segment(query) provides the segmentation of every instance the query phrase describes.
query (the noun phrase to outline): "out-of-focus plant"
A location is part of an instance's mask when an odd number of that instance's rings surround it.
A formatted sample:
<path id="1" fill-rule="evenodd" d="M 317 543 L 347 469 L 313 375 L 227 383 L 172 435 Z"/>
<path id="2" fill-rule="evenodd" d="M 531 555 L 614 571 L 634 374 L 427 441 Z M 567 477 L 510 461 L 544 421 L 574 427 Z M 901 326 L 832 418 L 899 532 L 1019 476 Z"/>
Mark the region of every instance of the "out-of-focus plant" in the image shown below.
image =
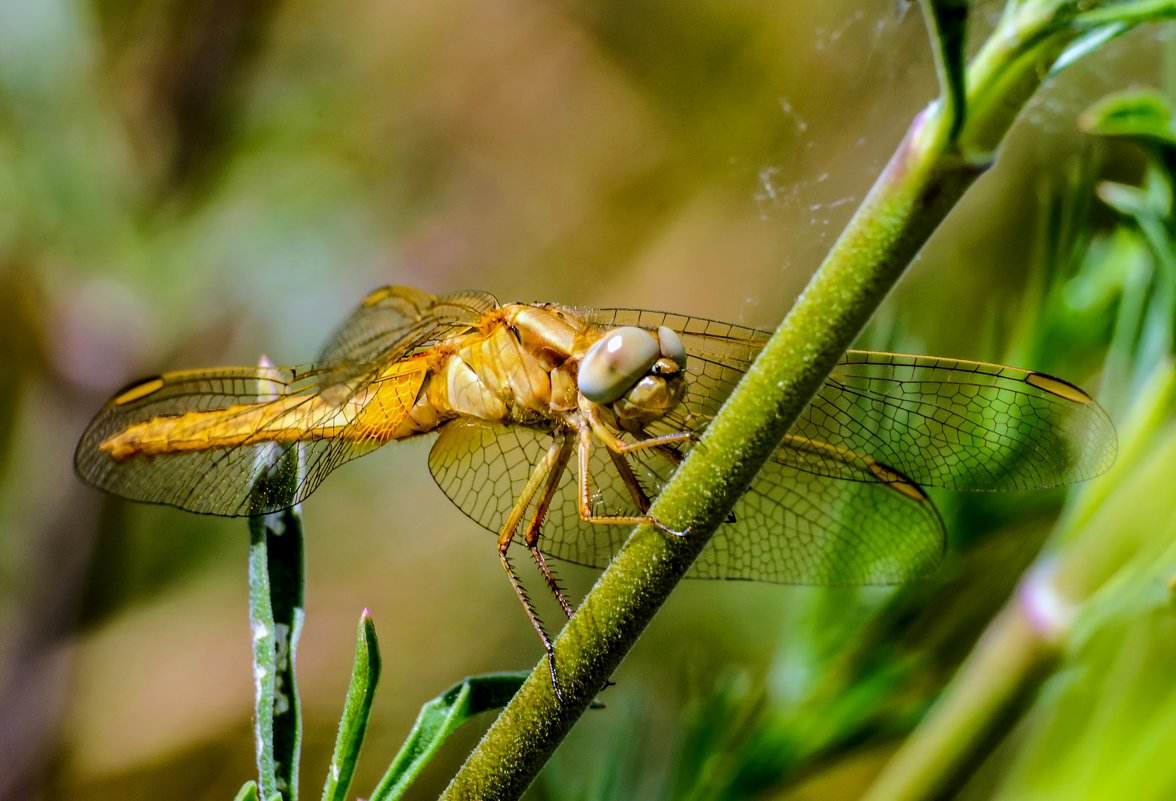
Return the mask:
<path id="1" fill-rule="evenodd" d="M 1012 762 L 1012 770 L 980 779 L 996 785 L 995 798 L 1170 798 L 1176 790 L 1176 767 L 1166 755 L 1175 742 L 1176 698 L 1166 678 L 1176 664 L 1172 595 L 1176 564 L 1176 494 L 1171 492 L 1171 466 L 1176 463 L 1176 377 L 1173 329 L 1176 318 L 1176 220 L 1173 216 L 1173 117 L 1163 98 L 1146 91 L 1107 98 L 1083 116 L 1084 127 L 1092 134 L 1133 138 L 1146 151 L 1148 164 L 1141 188 L 1109 183 L 1099 186 L 1099 196 L 1124 218 L 1110 234 L 1093 242 L 1075 277 L 1054 284 L 1047 307 L 1056 310 L 1041 336 L 1083 320 L 1096 327 L 1109 308 L 1117 308 L 1107 347 L 1102 398 L 1120 419 L 1120 460 L 1110 472 L 1087 487 L 1075 489 L 1054 532 L 934 708 L 866 796 L 873 801 L 932 798 L 961 785 L 1032 699 L 1025 731 L 998 760 Z"/>

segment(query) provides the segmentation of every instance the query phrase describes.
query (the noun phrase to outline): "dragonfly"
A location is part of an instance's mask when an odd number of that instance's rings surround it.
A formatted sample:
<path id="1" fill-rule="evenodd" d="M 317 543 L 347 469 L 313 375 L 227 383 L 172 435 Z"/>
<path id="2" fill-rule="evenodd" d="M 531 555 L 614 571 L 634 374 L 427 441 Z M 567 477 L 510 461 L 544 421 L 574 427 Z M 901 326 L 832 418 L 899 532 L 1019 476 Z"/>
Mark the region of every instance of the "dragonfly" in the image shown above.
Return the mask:
<path id="1" fill-rule="evenodd" d="M 83 434 L 74 456 L 78 474 L 91 485 L 124 498 L 218 516 L 261 515 L 299 504 L 338 466 L 393 441 L 437 433 L 427 464 L 439 488 L 468 517 L 497 536 L 498 557 L 548 655 L 555 684 L 554 647 L 511 561 L 511 545 L 525 547 L 567 617 L 574 611 L 546 560 L 605 567 L 633 524 L 651 523 L 666 532 L 682 534 L 648 515 L 652 503 L 766 342 L 769 332 L 714 320 L 642 309 L 586 309 L 547 303 L 500 303 L 487 292 L 467 291 L 437 296 L 411 287 L 389 286 L 370 293 L 311 364 L 295 367 L 256 366 L 175 371 L 133 383 L 106 403 Z M 1116 436 L 1107 414 L 1085 391 L 1060 378 L 1014 367 L 948 358 L 853 350 L 846 353 L 689 571 L 692 577 L 816 585 L 895 584 L 924 575 L 936 566 L 945 550 L 945 526 L 923 487 L 987 491 L 1052 487 L 1090 478 L 1106 470 L 1115 458 Z M 295 455 L 297 478 L 279 493 L 273 480 Z"/>

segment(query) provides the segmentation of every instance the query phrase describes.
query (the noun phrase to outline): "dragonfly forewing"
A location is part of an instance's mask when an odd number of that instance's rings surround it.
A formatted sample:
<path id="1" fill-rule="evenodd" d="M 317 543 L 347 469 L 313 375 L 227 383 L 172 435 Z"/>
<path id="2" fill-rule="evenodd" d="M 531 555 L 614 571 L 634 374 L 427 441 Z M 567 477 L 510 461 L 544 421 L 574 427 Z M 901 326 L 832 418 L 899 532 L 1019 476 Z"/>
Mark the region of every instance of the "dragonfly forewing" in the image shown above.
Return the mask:
<path id="1" fill-rule="evenodd" d="M 436 296 L 415 288 L 402 286 L 387 286 L 370 293 L 331 338 L 319 356 L 319 363 L 332 364 L 345 363 L 365 365 L 410 355 L 438 342 L 465 332 L 476 326 L 485 313 L 497 308 L 499 304 L 492 294 L 484 292 L 468 291 Z"/>
<path id="2" fill-rule="evenodd" d="M 956 490 L 1003 491 L 1053 487 L 1085 480 L 1105 471 L 1115 459 L 1116 439 L 1113 426 L 1104 410 L 1078 387 L 1041 373 L 982 362 L 850 350 L 793 429 L 794 435 L 832 444 L 875 457 L 923 485 Z"/>

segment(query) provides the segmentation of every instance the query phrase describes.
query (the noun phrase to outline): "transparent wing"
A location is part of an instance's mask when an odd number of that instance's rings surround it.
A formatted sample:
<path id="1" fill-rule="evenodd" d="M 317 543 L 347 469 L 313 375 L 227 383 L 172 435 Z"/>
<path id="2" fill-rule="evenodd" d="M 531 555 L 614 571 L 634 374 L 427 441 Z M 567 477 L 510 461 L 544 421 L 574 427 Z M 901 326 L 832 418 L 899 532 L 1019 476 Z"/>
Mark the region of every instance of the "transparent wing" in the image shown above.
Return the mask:
<path id="1" fill-rule="evenodd" d="M 793 429 L 794 436 L 842 445 L 873 456 L 925 485 L 960 490 L 1014 490 L 1044 488 L 1085 480 L 1106 471 L 1116 458 L 1115 430 L 1104 410 L 1080 388 L 1046 374 L 994 364 L 943 358 L 850 350 Z"/>
<path id="2" fill-rule="evenodd" d="M 918 487 L 901 476 L 861 458 L 830 452 L 809 455 L 811 459 L 840 459 L 842 472 L 856 476 L 854 481 L 808 473 L 776 460 L 768 462 L 753 488 L 736 505 L 734 522 L 723 524 L 690 572 L 691 577 L 832 585 L 897 583 L 927 572 L 942 557 L 944 530 L 934 507 Z M 525 427 L 455 421 L 444 428 L 430 455 L 430 468 L 440 488 L 462 511 L 491 532 L 498 533 L 532 470 L 551 443 L 551 434 Z M 571 468 L 564 472 L 543 526 L 540 548 L 546 555 L 591 567 L 605 567 L 629 533 L 629 526 L 588 524 L 579 517 L 576 477 Z M 603 447 L 594 448 L 590 471 L 594 512 L 602 514 L 637 514 L 641 512 Z M 670 452 L 637 451 L 629 461 L 646 494 L 655 495 L 677 465 Z"/>
<path id="3" fill-rule="evenodd" d="M 75 453 L 75 466 L 82 478 L 96 487 L 133 500 L 165 504 L 195 512 L 233 516 L 269 512 L 305 499 L 335 467 L 382 446 L 411 407 L 426 377 L 425 360 L 411 358 L 438 340 L 469 329 L 484 309 L 494 307 L 496 301 L 486 294 L 462 293 L 437 298 L 417 290 L 391 286 L 371 294 L 332 339 L 319 363 L 305 368 L 244 367 L 174 372 L 145 380 L 119 393 L 100 410 L 85 432 Z M 265 488 L 279 485 L 258 480 L 274 476 L 295 449 L 300 472 L 292 498 L 277 497 Z"/>
<path id="4" fill-rule="evenodd" d="M 769 460 L 733 511 L 734 522 L 723 524 L 691 569 L 692 577 L 753 580 L 781 583 L 837 586 L 900 583 L 929 573 L 941 560 L 946 542 L 942 521 L 930 500 L 907 478 L 854 455 L 836 456 L 830 453 L 819 458 L 823 462 L 839 461 L 838 471 L 857 476 L 852 481 L 804 471 L 778 459 Z"/>
<path id="5" fill-rule="evenodd" d="M 170 373 L 133 385 L 106 404 L 87 428 L 75 452 L 75 467 L 84 480 L 101 489 L 132 500 L 164 504 L 199 513 L 233 516 L 267 513 L 302 501 L 337 467 L 388 442 L 386 434 L 408 412 L 425 377 L 423 361 L 393 365 L 379 377 L 321 368 L 231 368 Z M 291 460 L 298 460 L 298 477 L 291 497 L 271 494 L 283 484 L 275 478 Z"/>
<path id="6" fill-rule="evenodd" d="M 429 468 L 437 484 L 453 503 L 474 521 L 497 535 L 535 466 L 553 442 L 551 433 L 536 429 L 475 421 L 456 420 L 443 427 L 430 453 Z M 603 567 L 623 542 L 630 527 L 586 523 L 579 517 L 576 479 L 572 468 L 565 470 L 542 529 L 541 548 L 545 553 L 579 564 Z M 635 513 L 634 504 L 602 448 L 595 448 L 590 468 L 594 487 L 593 508 L 602 514 Z"/>
<path id="7" fill-rule="evenodd" d="M 411 287 L 399 286 L 386 286 L 371 292 L 331 338 L 319 356 L 319 363 L 350 362 L 356 364 L 365 364 L 412 352 L 470 329 L 484 313 L 499 306 L 494 296 L 484 292 L 465 291 L 438 296 Z"/>

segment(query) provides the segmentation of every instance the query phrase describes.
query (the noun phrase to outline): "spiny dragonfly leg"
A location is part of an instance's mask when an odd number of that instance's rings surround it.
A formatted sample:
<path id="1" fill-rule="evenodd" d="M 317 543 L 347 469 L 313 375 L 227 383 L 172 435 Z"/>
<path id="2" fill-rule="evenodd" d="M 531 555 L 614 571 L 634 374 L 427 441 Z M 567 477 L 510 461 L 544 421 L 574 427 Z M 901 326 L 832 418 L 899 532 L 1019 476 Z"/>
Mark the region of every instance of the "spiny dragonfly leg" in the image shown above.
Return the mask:
<path id="1" fill-rule="evenodd" d="M 670 461 L 676 466 L 680 466 L 685 459 L 685 454 L 677 448 L 670 445 L 660 444 L 653 449 L 658 453 Z M 691 441 L 694 442 L 694 436 L 691 434 Z"/>
<path id="2" fill-rule="evenodd" d="M 677 467 L 681 465 L 685 459 L 685 454 L 674 445 L 679 441 L 675 439 L 671 444 L 661 441 L 655 441 L 650 447 Z M 629 469 L 629 475 L 633 473 L 623 455 L 609 449 L 609 453 L 623 478 L 625 469 Z M 636 484 L 641 498 L 645 498 L 643 507 L 641 500 L 634 496 L 635 500 L 642 511 L 648 511 L 650 503 L 638 484 Z M 688 533 L 689 529 L 681 531 L 666 529 L 658 526 L 672 535 L 683 535 Z M 688 440 L 697 446 L 698 436 L 692 432 L 687 434 Z M 735 514 L 731 511 L 724 522 L 732 523 L 736 522 Z M 640 442 L 649 442 L 658 438 L 638 434 L 639 437 L 645 436 Z M 680 433 L 666 436 L 679 437 Z M 633 481 L 637 481 L 634 474 Z"/>
<path id="3" fill-rule="evenodd" d="M 529 546 L 529 551 L 542 574 L 548 587 L 558 602 L 566 618 L 570 620 L 573 614 L 574 610 L 565 593 L 558 583 L 558 579 L 548 565 L 542 551 L 536 546 Z"/>
<path id="4" fill-rule="evenodd" d="M 554 651 L 554 644 L 544 628 L 542 623 L 505 550 L 500 548 L 499 553 L 500 561 L 517 596 L 522 604 L 524 611 L 543 644 L 546 653 L 552 685 L 557 701 L 563 704 L 563 698 L 557 678 Z"/>
<path id="5" fill-rule="evenodd" d="M 497 545 L 500 561 L 516 594 L 532 626 L 539 636 L 546 652 L 554 691 L 558 701 L 563 701 L 557 680 L 554 653 L 554 644 L 544 628 L 532 601 L 527 593 L 508 556 L 509 547 L 527 510 L 540 488 L 551 484 L 554 467 L 562 463 L 565 467 L 569 456 L 564 452 L 571 448 L 566 437 L 561 440 L 556 440 L 533 469 L 501 529 Z M 550 497 L 546 497 L 546 505 L 550 505 Z"/>
<path id="6" fill-rule="evenodd" d="M 685 536 L 689 531 L 680 531 L 669 527 L 650 515 L 594 515 L 591 508 L 590 462 L 593 434 L 598 433 L 592 425 L 586 425 L 579 428 L 577 477 L 579 492 L 578 512 L 583 521 L 594 524 L 636 525 L 649 524 L 668 534 L 675 536 Z M 623 453 L 610 446 L 610 452 Z M 620 442 L 615 436 L 608 432 L 611 439 Z M 632 472 L 626 463 L 626 469 L 632 476 Z M 610 440 L 605 439 L 606 447 Z"/>
<path id="7" fill-rule="evenodd" d="M 547 562 L 538 545 L 543 523 L 571 456 L 574 434 L 569 431 L 563 435 L 559 443 L 559 453 L 551 467 L 543 493 L 539 497 L 524 533 L 524 542 L 554 596 L 568 619 L 572 617 L 573 609 Z"/>
<path id="8" fill-rule="evenodd" d="M 690 442 L 696 437 L 690 432 L 681 431 L 660 435 L 646 437 L 630 444 L 618 439 L 619 444 L 618 453 L 626 453 L 648 449 L 673 450 L 669 446 Z"/>
<path id="9" fill-rule="evenodd" d="M 689 442 L 694 436 L 689 432 L 683 431 L 654 436 L 646 436 L 634 443 L 627 443 L 611 431 L 601 420 L 594 406 L 589 405 L 581 408 L 591 429 L 601 440 L 610 451 L 620 454 L 626 454 L 637 451 L 656 448 Z"/>
<path id="10" fill-rule="evenodd" d="M 608 453 L 618 474 L 621 478 L 637 508 L 644 514 L 648 513 L 651 503 L 634 472 L 623 454 L 618 453 L 609 449 Z"/>

